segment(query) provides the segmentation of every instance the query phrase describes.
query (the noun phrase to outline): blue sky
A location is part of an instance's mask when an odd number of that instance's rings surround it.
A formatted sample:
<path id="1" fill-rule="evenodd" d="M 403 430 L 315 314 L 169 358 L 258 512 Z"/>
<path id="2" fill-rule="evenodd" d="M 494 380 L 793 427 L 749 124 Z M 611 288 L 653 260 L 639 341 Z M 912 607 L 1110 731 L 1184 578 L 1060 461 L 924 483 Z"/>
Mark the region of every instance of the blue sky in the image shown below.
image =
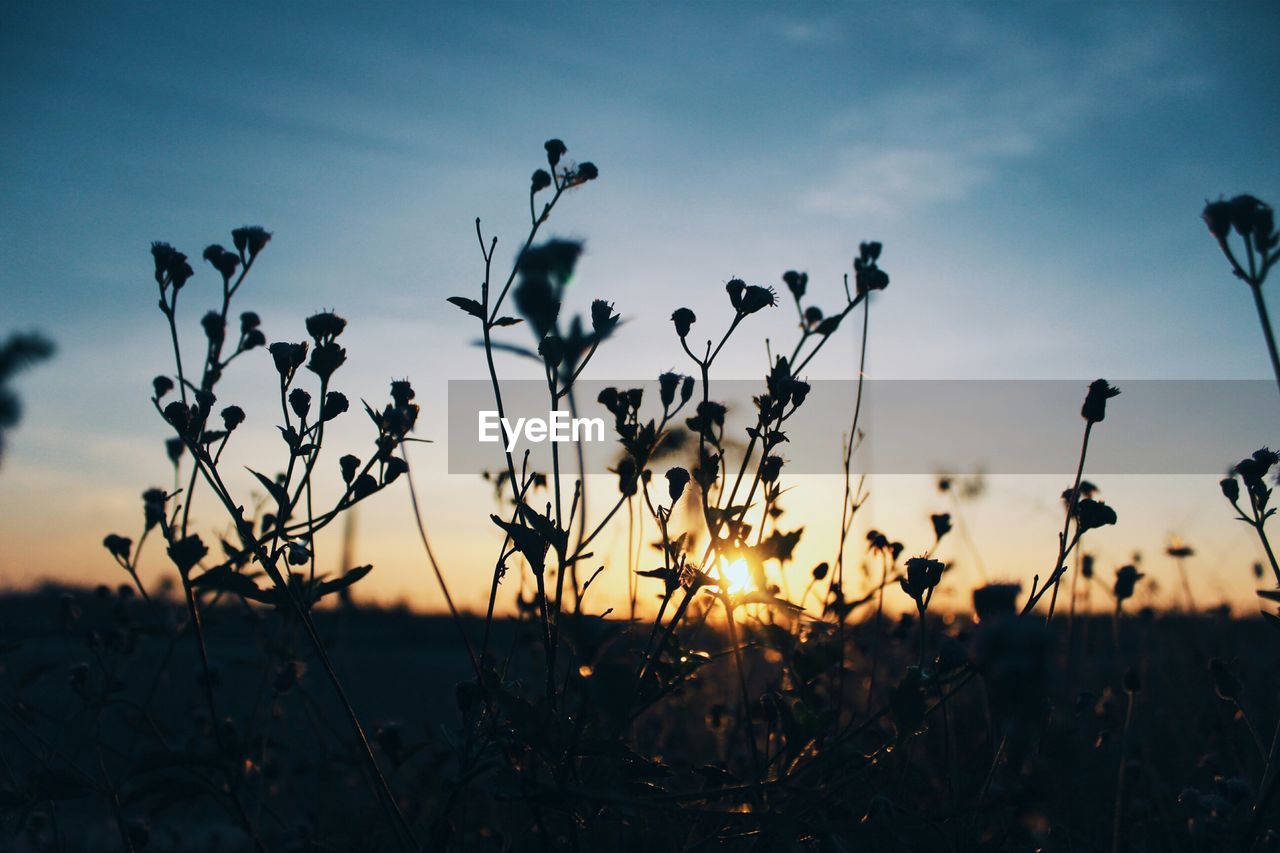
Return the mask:
<path id="1" fill-rule="evenodd" d="M 1273 4 L 532 4 L 9 4 L 0 27 L 0 328 L 43 328 L 61 345 L 58 360 L 22 382 L 28 412 L 0 481 L 0 531 L 10 543 L 0 565 L 10 579 L 51 573 L 96 577 L 102 528 L 132 526 L 139 490 L 168 476 L 156 449 L 165 432 L 146 408 L 147 381 L 164 366 L 166 338 L 149 274 L 148 241 L 165 238 L 194 256 L 237 224 L 259 221 L 277 234 L 243 296 L 273 339 L 298 336 L 306 313 L 333 307 L 350 320 L 347 387 L 353 396 L 379 397 L 392 374 L 416 378 L 430 411 L 445 378 L 482 376 L 469 330 L 443 298 L 478 286 L 474 216 L 500 237 L 498 259 L 510 259 L 525 223 L 525 186 L 549 136 L 600 166 L 602 179 L 567 199 L 550 232 L 588 240 L 576 293 L 610 298 L 630 322 L 594 366 L 598 376 L 643 377 L 680 363 L 665 317 L 681 303 L 708 315 L 722 308 L 723 282 L 733 275 L 772 284 L 787 267 L 805 268 L 832 305 L 859 239 L 882 238 L 893 283 L 876 305 L 870 372 L 880 378 L 1265 378 L 1268 370 L 1247 291 L 1229 278 L 1197 215 L 1206 196 L 1245 191 L 1280 199 L 1277 141 L 1280 9 Z M 420 595 L 401 498 L 364 524 L 393 565 L 379 579 L 384 595 Z M 726 374 L 746 379 L 764 362 L 757 339 L 729 352 Z M 453 494 L 484 495 L 480 485 L 430 478 L 448 529 Z M 853 337 L 831 350 L 815 375 L 852 376 Z M 266 366 L 249 364 L 229 386 L 251 403 Z M 1151 542 L 1201 517 L 1191 496 L 1181 519 L 1151 521 Z M 757 328 L 776 339 L 789 333 L 790 317 L 780 311 Z M 214 273 L 203 270 L 188 290 L 212 295 Z M 185 319 L 193 326 L 206 303 L 192 294 Z"/>

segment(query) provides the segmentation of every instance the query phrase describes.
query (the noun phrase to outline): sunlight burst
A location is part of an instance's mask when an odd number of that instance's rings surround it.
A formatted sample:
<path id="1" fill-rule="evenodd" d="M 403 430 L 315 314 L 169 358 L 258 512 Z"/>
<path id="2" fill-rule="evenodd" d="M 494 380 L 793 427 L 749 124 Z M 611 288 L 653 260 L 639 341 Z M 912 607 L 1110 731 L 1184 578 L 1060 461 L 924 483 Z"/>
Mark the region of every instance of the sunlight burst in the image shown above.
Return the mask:
<path id="1" fill-rule="evenodd" d="M 727 563 L 723 566 L 724 578 L 728 585 L 727 592 L 731 594 L 736 594 L 748 591 L 753 587 L 750 569 L 744 556 Z"/>

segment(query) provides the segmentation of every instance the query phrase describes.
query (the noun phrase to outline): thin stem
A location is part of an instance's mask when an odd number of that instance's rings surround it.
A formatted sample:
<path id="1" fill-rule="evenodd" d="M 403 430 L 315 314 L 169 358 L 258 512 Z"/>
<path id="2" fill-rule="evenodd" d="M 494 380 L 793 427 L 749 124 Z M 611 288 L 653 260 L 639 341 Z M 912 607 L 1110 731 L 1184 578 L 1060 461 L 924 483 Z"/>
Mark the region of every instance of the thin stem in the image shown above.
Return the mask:
<path id="1" fill-rule="evenodd" d="M 1260 283 L 1250 282 L 1250 288 L 1263 330 L 1274 374 L 1276 378 L 1278 387 L 1280 387 L 1280 354 L 1277 349 L 1277 345 L 1262 292 Z"/>

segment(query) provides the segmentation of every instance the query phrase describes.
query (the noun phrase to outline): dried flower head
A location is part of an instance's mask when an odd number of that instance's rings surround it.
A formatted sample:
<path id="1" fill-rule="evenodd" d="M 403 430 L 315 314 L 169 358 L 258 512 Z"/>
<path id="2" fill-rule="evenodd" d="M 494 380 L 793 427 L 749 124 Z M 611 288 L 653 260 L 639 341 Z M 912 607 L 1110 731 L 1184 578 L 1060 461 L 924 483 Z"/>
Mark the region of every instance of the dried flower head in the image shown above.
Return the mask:
<path id="1" fill-rule="evenodd" d="M 346 325 L 346 320 L 332 312 L 324 311 L 310 316 L 306 319 L 305 323 L 308 334 L 314 339 L 317 345 L 335 340 L 342 333 Z"/>
<path id="2" fill-rule="evenodd" d="M 671 319 L 680 338 L 685 338 L 689 333 L 693 324 L 696 322 L 696 316 L 693 311 L 687 308 L 679 308 L 672 314 Z"/>
<path id="3" fill-rule="evenodd" d="M 232 231 L 233 244 L 244 262 L 251 263 L 270 240 L 272 235 L 260 226 L 243 226 Z"/>
<path id="4" fill-rule="evenodd" d="M 1123 566 L 1117 570 L 1113 592 L 1118 604 L 1133 596 L 1137 581 L 1145 576 L 1134 565 L 1130 564 Z"/>
<path id="5" fill-rule="evenodd" d="M 1106 401 L 1121 394 L 1119 389 L 1109 385 L 1105 379 L 1098 379 L 1090 384 L 1081 412 L 1082 416 L 1090 423 L 1097 423 L 1104 420 L 1106 412 Z"/>
<path id="6" fill-rule="evenodd" d="M 592 302 L 591 309 L 592 330 L 600 337 L 604 337 L 611 333 L 620 320 L 620 316 L 613 311 L 613 305 L 601 299 L 597 299 Z"/>
<path id="7" fill-rule="evenodd" d="M 690 479 L 690 473 L 683 467 L 676 466 L 667 470 L 665 476 L 668 482 L 668 489 L 670 498 L 673 504 L 678 501 L 684 492 Z"/>
<path id="8" fill-rule="evenodd" d="M 1229 235 L 1232 223 L 1232 207 L 1229 202 L 1220 199 L 1215 202 L 1207 202 L 1202 214 L 1203 219 L 1210 232 L 1221 244 Z"/>
<path id="9" fill-rule="evenodd" d="M 554 169 L 559 163 L 561 159 L 567 152 L 567 147 L 560 139 L 550 139 L 543 144 L 547 155 L 549 165 Z"/>
<path id="10" fill-rule="evenodd" d="M 1115 510 L 1106 504 L 1092 499 L 1085 499 L 1078 502 L 1075 509 L 1075 514 L 1081 533 L 1104 526 L 1116 524 L 1118 519 Z"/>
<path id="11" fill-rule="evenodd" d="M 946 565 L 940 561 L 932 559 L 926 556 L 918 556 L 906 560 L 906 575 L 900 581 L 901 589 L 916 602 L 918 607 L 923 608 L 926 595 L 939 584 Z"/>
<path id="12" fill-rule="evenodd" d="M 245 412 L 238 406 L 232 405 L 224 408 L 221 412 L 221 416 L 224 425 L 224 429 L 229 433 L 235 430 L 245 419 Z"/>
<path id="13" fill-rule="evenodd" d="M 807 273 L 799 272 L 793 270 L 789 270 L 783 274 L 782 279 L 786 286 L 798 303 L 805 294 L 807 287 L 808 277 Z"/>
<path id="14" fill-rule="evenodd" d="M 222 245 L 214 244 L 207 247 L 203 253 L 203 258 L 213 266 L 222 276 L 225 286 L 235 274 L 240 262 L 239 257 L 234 253 L 227 251 Z"/>

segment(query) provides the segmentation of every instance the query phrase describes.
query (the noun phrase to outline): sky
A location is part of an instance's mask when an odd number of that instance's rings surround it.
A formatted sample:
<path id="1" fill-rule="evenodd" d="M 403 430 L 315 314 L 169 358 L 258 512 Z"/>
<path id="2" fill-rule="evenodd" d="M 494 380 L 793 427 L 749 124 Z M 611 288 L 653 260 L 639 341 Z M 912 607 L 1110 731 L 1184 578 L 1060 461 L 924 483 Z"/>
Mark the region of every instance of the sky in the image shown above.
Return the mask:
<path id="1" fill-rule="evenodd" d="M 161 446 L 167 430 L 148 406 L 150 377 L 167 369 L 167 327 L 156 309 L 148 242 L 165 239 L 194 257 L 237 225 L 260 222 L 276 235 L 245 286 L 240 307 L 260 312 L 268 339 L 300 339 L 305 315 L 332 308 L 350 321 L 342 386 L 352 398 L 383 399 L 389 378 L 413 378 L 424 410 L 414 470 L 434 544 L 463 606 L 481 607 L 496 547 L 488 485 L 443 472 L 444 382 L 485 376 L 473 329 L 444 298 L 475 293 L 483 270 L 473 220 L 499 238 L 496 260 L 508 265 L 527 226 L 527 181 L 551 136 L 600 168 L 601 179 L 565 198 L 547 233 L 587 241 L 568 308 L 608 298 L 627 321 L 590 367 L 596 378 L 637 379 L 686 367 L 666 317 L 682 304 L 709 318 L 726 311 L 723 283 L 733 276 L 776 286 L 784 269 L 806 269 L 817 301 L 834 305 L 859 240 L 882 239 L 892 286 L 875 300 L 867 374 L 876 378 L 1267 379 L 1269 370 L 1247 289 L 1231 279 L 1197 215 L 1206 198 L 1245 192 L 1280 198 L 1275 4 L 1022 4 L 592 3 L 283 4 L 6 3 L 0 17 L 0 332 L 39 328 L 58 343 L 58 357 L 19 380 L 26 412 L 0 473 L 0 574 L 10 586 L 51 578 L 93 583 L 123 581 L 99 543 L 108 531 L 137 536 L 140 491 L 173 478 Z M 1159 553 L 1175 533 L 1192 542 L 1195 589 L 1248 604 L 1257 547 L 1231 518 L 1212 477 L 1118 477 L 1100 484 L 1124 523 L 1097 535 L 1103 575 L 1141 549 L 1155 576 L 1173 583 Z M 963 512 L 989 575 L 1024 581 L 1053 560 L 1061 478 L 998 477 Z M 372 598 L 438 608 L 403 488 L 381 496 L 358 515 L 357 552 L 377 568 L 361 588 Z M 948 508 L 928 477 L 875 477 L 864 519 L 923 551 L 930 513 Z M 243 402 L 255 428 L 237 463 L 274 471 L 269 359 L 262 352 L 231 370 L 222 400 Z M 840 483 L 813 477 L 793 506 L 808 528 L 799 573 L 832 549 Z M 752 379 L 766 363 L 761 339 L 784 340 L 795 331 L 787 310 L 767 316 L 725 351 L 722 378 Z M 180 312 L 191 337 L 215 297 L 216 275 L 206 266 L 188 286 Z M 850 330 L 813 365 L 814 378 L 852 378 L 857 340 Z M 368 431 L 350 414 L 333 437 L 357 447 Z M 216 507 L 196 501 L 196 519 L 218 530 Z M 972 553 L 953 542 L 958 567 L 976 573 Z M 626 588 L 616 571 L 603 582 L 606 597 Z M 143 577 L 170 571 L 153 553 Z M 503 375 L 528 376 L 526 367 L 506 359 Z"/>

